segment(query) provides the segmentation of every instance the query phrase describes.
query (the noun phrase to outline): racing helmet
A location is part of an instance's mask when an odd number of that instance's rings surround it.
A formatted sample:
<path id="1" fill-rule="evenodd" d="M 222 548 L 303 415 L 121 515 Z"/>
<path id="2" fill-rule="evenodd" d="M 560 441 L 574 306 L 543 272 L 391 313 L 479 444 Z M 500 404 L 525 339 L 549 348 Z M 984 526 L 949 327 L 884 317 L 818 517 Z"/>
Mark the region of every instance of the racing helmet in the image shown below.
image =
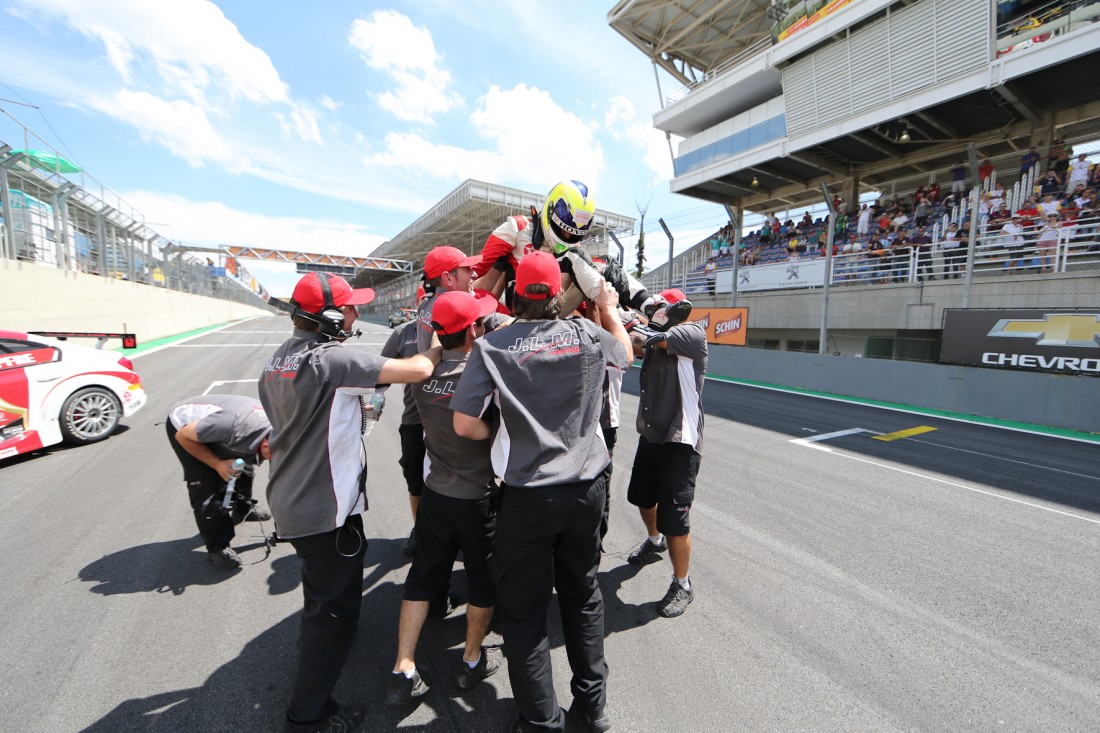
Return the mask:
<path id="1" fill-rule="evenodd" d="M 594 221 L 595 205 L 585 184 L 574 180 L 564 180 L 555 185 L 547 196 L 540 215 L 540 223 L 544 240 L 554 254 L 561 254 L 587 237 Z"/>

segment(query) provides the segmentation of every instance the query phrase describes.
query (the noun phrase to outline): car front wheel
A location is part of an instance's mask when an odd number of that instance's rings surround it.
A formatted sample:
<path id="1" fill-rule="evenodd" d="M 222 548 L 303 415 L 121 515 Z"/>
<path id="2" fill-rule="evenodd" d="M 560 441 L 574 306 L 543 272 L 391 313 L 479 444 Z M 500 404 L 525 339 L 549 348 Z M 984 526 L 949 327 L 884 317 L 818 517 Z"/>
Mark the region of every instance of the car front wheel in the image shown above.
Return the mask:
<path id="1" fill-rule="evenodd" d="M 60 418 L 62 434 L 67 442 L 81 444 L 96 442 L 104 439 L 113 433 L 119 422 L 121 414 L 120 404 L 116 396 L 109 390 L 99 387 L 89 387 L 77 391 L 66 400 L 63 406 Z"/>

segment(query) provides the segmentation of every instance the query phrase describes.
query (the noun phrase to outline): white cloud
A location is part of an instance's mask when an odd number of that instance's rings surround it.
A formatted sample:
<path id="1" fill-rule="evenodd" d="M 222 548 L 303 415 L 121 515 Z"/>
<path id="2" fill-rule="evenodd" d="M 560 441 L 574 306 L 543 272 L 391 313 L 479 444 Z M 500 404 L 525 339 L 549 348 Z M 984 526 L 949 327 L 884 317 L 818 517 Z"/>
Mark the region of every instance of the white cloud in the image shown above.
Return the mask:
<path id="1" fill-rule="evenodd" d="M 634 103 L 624 96 L 615 96 L 610 99 L 604 114 L 603 125 L 614 140 L 628 142 L 641 150 L 643 163 L 654 173 L 653 183 L 668 181 L 673 177 L 673 167 L 665 133 L 652 127 L 648 122 L 638 120 Z M 674 136 L 676 142 L 681 138 Z"/>
<path id="2" fill-rule="evenodd" d="M 330 112 L 336 113 L 343 105 L 343 102 L 338 102 L 330 98 L 328 95 L 322 94 L 318 104 Z"/>
<path id="3" fill-rule="evenodd" d="M 14 0 L 27 15 L 37 14 L 63 21 L 83 35 L 101 41 L 112 65 L 127 85 L 138 83 L 146 58 L 157 71 L 163 88 L 155 90 L 159 95 L 180 94 L 199 104 L 203 94 L 213 87 L 233 98 L 241 98 L 260 103 L 288 102 L 288 91 L 267 54 L 244 39 L 235 25 L 229 21 L 215 4 L 206 0 L 173 0 L 169 2 L 150 2 L 139 0 L 113 0 L 109 3 L 72 0 Z"/>
<path id="4" fill-rule="evenodd" d="M 158 143 L 193 166 L 201 166 L 208 160 L 217 160 L 230 169 L 236 167 L 233 151 L 211 125 L 204 110 L 187 101 L 181 100 L 168 101 L 154 96 L 148 93 L 123 90 L 108 99 L 89 98 L 87 102 L 102 112 L 134 125 L 146 140 Z"/>
<path id="5" fill-rule="evenodd" d="M 316 112 L 300 105 L 293 105 L 289 116 L 277 115 L 285 136 L 293 135 L 303 142 L 312 143 L 323 146 L 324 142 L 319 129 Z"/>
<path id="6" fill-rule="evenodd" d="M 357 19 L 352 24 L 348 40 L 351 46 L 358 50 L 367 67 L 386 72 L 397 85 L 397 89 L 375 95 L 382 108 L 403 120 L 430 123 L 434 115 L 447 111 L 462 104 L 461 96 L 447 89 L 451 81 L 451 73 L 438 65 L 440 60 L 428 28 L 415 26 L 408 17 L 395 11 L 384 10 L 373 13 L 370 19 Z"/>

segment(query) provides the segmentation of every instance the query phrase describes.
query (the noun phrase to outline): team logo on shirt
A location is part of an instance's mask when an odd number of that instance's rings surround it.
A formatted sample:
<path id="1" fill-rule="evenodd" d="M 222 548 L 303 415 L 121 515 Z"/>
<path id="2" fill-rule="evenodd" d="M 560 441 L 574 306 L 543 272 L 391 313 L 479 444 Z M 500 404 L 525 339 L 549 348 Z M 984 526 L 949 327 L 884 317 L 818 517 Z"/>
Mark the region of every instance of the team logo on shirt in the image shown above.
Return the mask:
<path id="1" fill-rule="evenodd" d="M 428 394 L 433 394 L 438 396 L 432 401 L 438 401 L 449 397 L 453 395 L 455 391 L 455 382 L 449 379 L 439 380 L 441 379 L 432 379 L 421 386 L 422 391 Z"/>
<path id="2" fill-rule="evenodd" d="M 284 357 L 273 357 L 269 360 L 264 369 L 265 375 L 265 381 L 275 378 L 293 378 L 300 366 L 302 354 L 292 354 Z"/>
<path id="3" fill-rule="evenodd" d="M 581 341 L 575 333 L 569 332 L 543 336 L 533 336 L 516 340 L 514 344 L 508 347 L 508 351 L 512 353 L 527 353 L 520 363 L 537 354 L 559 355 L 572 354 L 579 354 Z"/>

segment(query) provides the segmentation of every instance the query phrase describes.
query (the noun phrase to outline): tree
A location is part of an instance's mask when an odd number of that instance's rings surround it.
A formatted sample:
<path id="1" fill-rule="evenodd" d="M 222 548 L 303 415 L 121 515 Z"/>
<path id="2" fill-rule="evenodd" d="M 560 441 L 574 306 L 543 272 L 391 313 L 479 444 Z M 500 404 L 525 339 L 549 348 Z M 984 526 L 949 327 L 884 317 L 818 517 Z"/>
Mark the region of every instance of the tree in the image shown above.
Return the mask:
<path id="1" fill-rule="evenodd" d="M 647 203 L 644 208 L 636 202 L 636 206 L 640 215 L 640 231 L 636 246 L 637 256 L 637 262 L 636 277 L 640 279 L 644 275 L 645 267 L 645 236 L 644 221 L 651 199 Z"/>

